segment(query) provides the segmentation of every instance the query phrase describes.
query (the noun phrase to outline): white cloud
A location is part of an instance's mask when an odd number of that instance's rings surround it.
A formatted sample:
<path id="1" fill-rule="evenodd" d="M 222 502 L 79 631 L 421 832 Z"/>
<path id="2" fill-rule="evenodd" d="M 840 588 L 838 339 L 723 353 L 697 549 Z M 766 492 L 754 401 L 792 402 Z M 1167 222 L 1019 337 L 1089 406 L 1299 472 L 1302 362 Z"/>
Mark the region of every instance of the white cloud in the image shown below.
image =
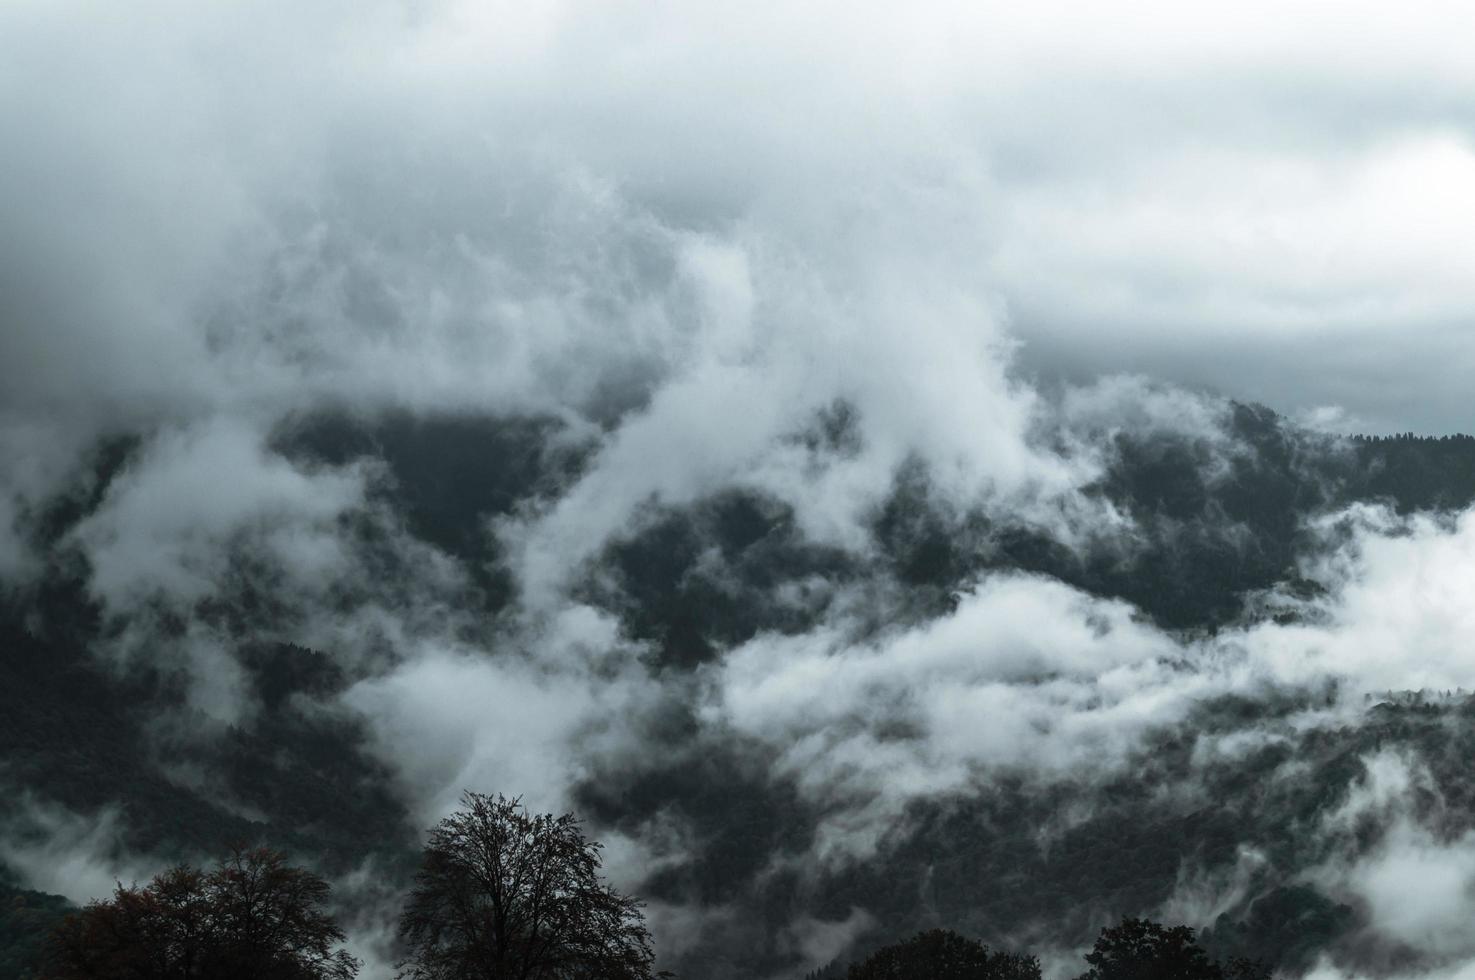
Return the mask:
<path id="1" fill-rule="evenodd" d="M 117 882 L 126 885 L 145 882 L 164 869 L 165 863 L 128 853 L 120 841 L 123 829 L 118 810 L 108 809 L 85 816 L 22 792 L 12 794 L 15 804 L 0 829 L 0 859 L 18 872 L 25 887 L 51 894 L 60 894 L 78 904 L 111 894 Z"/>
<path id="2" fill-rule="evenodd" d="M 155 438 L 139 458 L 111 485 L 100 507 L 72 532 L 93 563 L 91 589 L 117 610 L 161 594 L 185 604 L 216 592 L 239 545 L 261 555 L 297 589 L 317 591 L 330 587 L 334 578 L 345 574 L 345 555 L 334 524 L 339 517 L 363 504 L 365 473 L 355 470 L 307 472 L 266 451 L 252 427 L 233 419 L 215 418 L 186 429 L 168 429 Z"/>
<path id="3" fill-rule="evenodd" d="M 1454 963 L 1468 963 L 1475 954 L 1475 942 L 1469 935 L 1468 922 L 1475 909 L 1475 832 L 1452 834 L 1438 827 L 1443 800 L 1431 815 L 1419 815 L 1413 801 L 1438 797 L 1437 785 L 1418 759 L 1386 750 L 1362 758 L 1364 777 L 1352 786 L 1345 801 L 1323 819 L 1324 831 L 1351 841 L 1374 826 L 1379 834 L 1368 848 L 1349 847 L 1334 854 L 1325 864 L 1307 873 L 1319 886 L 1366 909 L 1370 932 L 1384 942 L 1400 943 L 1419 952 L 1426 960 L 1445 966 L 1430 973 L 1441 976 Z"/>
<path id="4" fill-rule="evenodd" d="M 371 720 L 376 750 L 395 766 L 420 821 L 428 825 L 452 812 L 464 790 L 520 796 L 531 810 L 561 812 L 569 808 L 568 789 L 581 775 L 588 753 L 617 750 L 626 740 L 626 722 L 638 712 L 652 682 L 624 661 L 614 622 L 590 609 L 562 611 L 545 629 L 531 657 L 509 650 L 497 655 L 485 650 L 426 647 L 413 650 L 404 663 L 384 674 L 360 682 L 344 694 L 342 701 Z"/>
<path id="5" fill-rule="evenodd" d="M 819 849 L 825 857 L 869 852 L 909 800 L 964 790 L 984 772 L 1025 771 L 1045 780 L 1116 771 L 1148 729 L 1180 719 L 1196 698 L 1224 688 L 1226 678 L 1178 664 L 1185 651 L 1157 630 L 1137 622 L 1126 604 L 1093 599 L 1054 581 L 1020 576 L 988 578 L 962 597 L 955 613 L 938 621 L 861 641 L 849 640 L 845 623 L 795 637 L 761 636 L 732 651 L 712 673 L 714 700 L 706 718 L 772 744 L 779 756 L 777 766 L 818 799 L 844 801 L 848 812 L 839 813 L 825 830 Z"/>
<path id="6" fill-rule="evenodd" d="M 1426 515 L 1401 519 L 1380 508 L 1360 507 L 1324 523 L 1328 531 L 1340 529 L 1347 539 L 1306 571 L 1330 587 L 1330 597 L 1311 604 L 1318 615 L 1293 625 L 1262 624 L 1246 631 L 1242 640 L 1254 661 L 1282 682 L 1304 682 L 1323 675 L 1348 679 L 1356 693 L 1411 689 L 1475 689 L 1475 664 L 1469 657 L 1467 639 L 1475 625 L 1466 598 L 1475 579 L 1475 512 L 1467 511 L 1445 521 Z"/>

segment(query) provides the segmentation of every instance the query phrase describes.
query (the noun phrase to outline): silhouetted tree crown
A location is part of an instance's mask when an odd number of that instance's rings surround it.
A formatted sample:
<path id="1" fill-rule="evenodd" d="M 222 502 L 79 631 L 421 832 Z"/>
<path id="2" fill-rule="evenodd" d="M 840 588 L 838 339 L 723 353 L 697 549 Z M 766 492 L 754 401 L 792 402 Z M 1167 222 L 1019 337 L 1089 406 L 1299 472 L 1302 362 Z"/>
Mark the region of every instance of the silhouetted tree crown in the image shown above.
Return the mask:
<path id="1" fill-rule="evenodd" d="M 1128 917 L 1116 926 L 1103 929 L 1090 952 L 1084 957 L 1091 968 L 1078 980 L 1228 980 L 1258 980 L 1259 965 L 1247 960 L 1232 960 L 1227 970 L 1214 962 L 1196 941 L 1194 930 L 1186 926 L 1167 927 L 1149 920 Z"/>
<path id="2" fill-rule="evenodd" d="M 1220 964 L 1221 974 L 1225 980 L 1272 980 L 1272 970 L 1261 960 L 1235 956 Z"/>
<path id="3" fill-rule="evenodd" d="M 346 937 L 322 907 L 329 893 L 328 883 L 311 872 L 288 865 L 282 854 L 261 848 L 236 851 L 209 873 L 183 865 L 160 874 L 143 888 L 118 885 L 111 900 L 94 902 L 64 920 L 52 934 L 49 962 L 42 975 L 49 980 L 351 980 L 358 972 L 358 963 L 345 951 L 335 949 Z"/>
<path id="4" fill-rule="evenodd" d="M 532 815 L 516 800 L 467 792 L 462 799 L 462 808 L 430 831 L 421 868 L 400 921 L 399 935 L 408 952 L 399 975 L 406 980 L 638 980 L 652 977 L 654 957 L 640 905 L 607 885 L 599 875 L 601 845 L 585 838 L 574 816 Z"/>
<path id="5" fill-rule="evenodd" d="M 933 929 L 896 944 L 881 948 L 864 960 L 850 967 L 846 980 L 1040 980 L 1039 962 L 1034 956 L 992 951 L 986 946 L 948 930 Z"/>

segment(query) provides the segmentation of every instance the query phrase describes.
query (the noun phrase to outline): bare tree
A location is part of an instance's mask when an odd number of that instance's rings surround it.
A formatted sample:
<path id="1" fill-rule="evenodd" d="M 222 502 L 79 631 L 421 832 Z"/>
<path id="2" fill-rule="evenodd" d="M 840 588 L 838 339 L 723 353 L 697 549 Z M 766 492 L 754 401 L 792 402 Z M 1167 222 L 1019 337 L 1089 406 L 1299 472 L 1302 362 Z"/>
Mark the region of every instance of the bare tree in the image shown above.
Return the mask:
<path id="1" fill-rule="evenodd" d="M 409 951 L 399 976 L 409 980 L 637 980 L 653 977 L 654 954 L 639 902 L 615 892 L 599 875 L 601 845 L 585 838 L 575 816 L 531 815 L 518 800 L 467 793 L 462 796 L 462 808 L 430 831 L 421 869 L 400 921 L 400 936 Z"/>

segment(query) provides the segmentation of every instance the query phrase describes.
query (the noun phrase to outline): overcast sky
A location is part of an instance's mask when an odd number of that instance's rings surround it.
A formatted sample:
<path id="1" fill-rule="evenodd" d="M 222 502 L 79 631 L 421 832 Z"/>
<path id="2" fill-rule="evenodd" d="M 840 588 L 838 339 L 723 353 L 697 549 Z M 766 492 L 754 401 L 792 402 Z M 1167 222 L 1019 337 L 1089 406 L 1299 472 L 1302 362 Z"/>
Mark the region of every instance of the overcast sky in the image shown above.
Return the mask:
<path id="1" fill-rule="evenodd" d="M 450 358 L 431 318 L 460 301 L 484 309 L 490 270 L 468 268 L 466 256 L 518 247 L 516 237 L 570 216 L 573 174 L 627 236 L 698 233 L 792 249 L 792 261 L 834 266 L 882 243 L 938 277 L 937 287 L 982 297 L 1020 347 L 1017 371 L 1046 378 L 1135 371 L 1296 412 L 1337 405 L 1351 427 L 1440 431 L 1475 428 L 1463 393 L 1475 359 L 1475 159 L 1470 130 L 1475 71 L 1463 44 L 1473 17 L 1462 3 L 1017 4 L 613 4 L 435 3 L 95 4 L 20 0 L 0 11 L 0 116 L 8 136 L 0 210 L 5 226 L 5 327 L 0 346 L 5 407 L 69 404 L 84 387 L 108 410 L 147 411 L 221 397 L 221 386 L 324 391 L 368 370 L 340 348 L 384 333 L 383 304 L 357 296 L 339 310 L 352 341 L 318 323 L 268 329 L 259 323 L 262 288 L 277 302 L 324 302 L 325 262 L 347 290 L 346 265 L 401 304 L 415 358 L 397 365 L 396 397 L 425 398 L 427 388 L 478 387 L 463 344 Z M 263 354 L 263 337 L 289 341 L 291 355 Z"/>

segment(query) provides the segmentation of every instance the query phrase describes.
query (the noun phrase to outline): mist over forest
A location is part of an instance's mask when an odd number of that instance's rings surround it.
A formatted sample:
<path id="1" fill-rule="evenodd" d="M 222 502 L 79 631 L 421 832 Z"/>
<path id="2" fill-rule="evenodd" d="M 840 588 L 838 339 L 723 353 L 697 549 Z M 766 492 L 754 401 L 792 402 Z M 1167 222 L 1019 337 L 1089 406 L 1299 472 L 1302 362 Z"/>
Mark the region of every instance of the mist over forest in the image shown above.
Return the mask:
<path id="1" fill-rule="evenodd" d="M 1456 980 L 1475 970 L 1475 437 L 1467 381 L 1475 367 L 1475 81 L 1455 6 L 1147 5 L 1129 15 L 1052 2 L 1027 13 L 1001 6 L 504 4 L 496 2 L 20 3 L 0 16 L 0 718 L 0 974 L 27 978 L 66 912 L 182 863 L 209 865 L 232 843 L 270 844 L 332 884 L 332 909 L 366 980 L 389 980 L 402 953 L 395 930 L 426 836 L 471 790 L 580 818 L 615 886 L 643 902 L 658 966 L 688 980 L 828 980 L 881 947 L 936 928 L 1038 956 L 1046 977 L 1075 977 L 1094 938 L 1125 916 L 1191 926 L 1216 961 L 1257 960 L 1280 977 Z"/>

